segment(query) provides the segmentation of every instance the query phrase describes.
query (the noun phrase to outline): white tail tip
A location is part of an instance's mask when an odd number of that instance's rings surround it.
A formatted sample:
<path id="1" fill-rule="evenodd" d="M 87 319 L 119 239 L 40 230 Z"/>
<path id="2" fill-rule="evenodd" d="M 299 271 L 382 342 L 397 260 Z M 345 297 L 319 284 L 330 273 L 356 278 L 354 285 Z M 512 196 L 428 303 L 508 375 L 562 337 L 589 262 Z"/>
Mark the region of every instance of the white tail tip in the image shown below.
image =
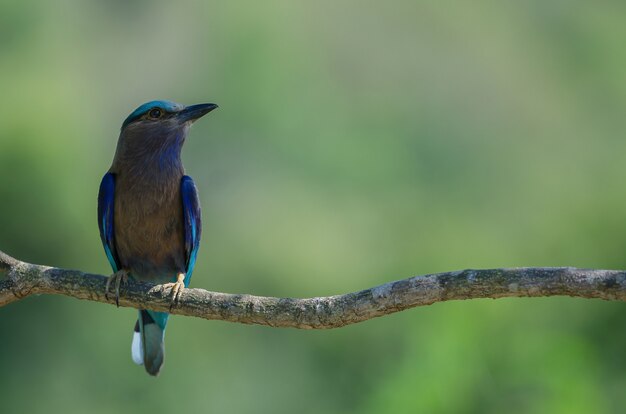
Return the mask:
<path id="1" fill-rule="evenodd" d="M 140 332 L 134 332 L 133 337 L 131 348 L 131 353 L 133 362 L 138 365 L 143 365 L 143 350 Z"/>

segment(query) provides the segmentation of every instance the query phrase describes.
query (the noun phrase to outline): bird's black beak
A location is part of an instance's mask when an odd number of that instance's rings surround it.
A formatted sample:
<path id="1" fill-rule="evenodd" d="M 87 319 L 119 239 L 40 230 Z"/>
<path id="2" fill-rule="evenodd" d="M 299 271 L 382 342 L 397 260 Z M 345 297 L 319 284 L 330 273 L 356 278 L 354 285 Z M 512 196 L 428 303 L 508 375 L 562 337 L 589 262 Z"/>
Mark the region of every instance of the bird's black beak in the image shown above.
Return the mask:
<path id="1" fill-rule="evenodd" d="M 208 103 L 193 105 L 186 107 L 178 113 L 178 117 L 181 122 L 186 122 L 190 121 L 193 122 L 198 119 L 215 109 L 218 108 L 218 104 Z"/>

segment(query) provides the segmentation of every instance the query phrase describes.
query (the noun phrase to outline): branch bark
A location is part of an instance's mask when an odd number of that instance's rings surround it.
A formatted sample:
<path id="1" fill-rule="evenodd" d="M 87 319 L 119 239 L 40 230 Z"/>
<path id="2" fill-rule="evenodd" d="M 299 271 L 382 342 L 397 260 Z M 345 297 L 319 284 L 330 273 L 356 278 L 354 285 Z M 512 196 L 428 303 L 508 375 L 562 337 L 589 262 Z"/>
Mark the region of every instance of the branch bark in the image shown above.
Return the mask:
<path id="1" fill-rule="evenodd" d="M 482 298 L 564 296 L 621 301 L 626 301 L 626 271 L 594 270 L 561 267 L 557 268 L 511 268 L 476 270 L 471 269 L 420 276 L 387 283 L 373 288 L 341 295 L 300 299 L 290 298 L 262 297 L 244 294 L 228 294 L 193 288 L 185 289 L 177 305 L 170 309 L 170 290 L 161 286 L 131 280 L 122 287 L 119 302 L 120 306 L 168 312 L 174 314 L 240 323 L 304 329 L 326 329 L 340 327 L 411 308 L 445 301 Z M 0 307 L 32 295 L 45 294 L 63 295 L 85 300 L 114 304 L 114 300 L 105 298 L 106 276 L 77 271 L 26 263 L 11 257 L 0 251 L 0 276 L 5 275 L 0 281 Z"/>

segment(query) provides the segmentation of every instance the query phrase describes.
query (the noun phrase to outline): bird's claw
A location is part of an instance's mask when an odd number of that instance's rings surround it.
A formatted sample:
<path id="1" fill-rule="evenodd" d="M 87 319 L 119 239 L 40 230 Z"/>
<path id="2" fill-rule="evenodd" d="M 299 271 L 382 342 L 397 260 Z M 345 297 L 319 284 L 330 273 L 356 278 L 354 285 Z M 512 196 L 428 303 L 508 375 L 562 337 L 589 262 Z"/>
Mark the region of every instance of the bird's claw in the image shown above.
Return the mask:
<path id="1" fill-rule="evenodd" d="M 128 272 L 125 270 L 120 270 L 110 276 L 107 280 L 105 290 L 105 297 L 108 301 L 109 297 L 109 289 L 112 282 L 115 281 L 115 302 L 117 307 L 119 307 L 119 299 L 120 287 L 122 283 L 126 283 L 128 279 Z"/>
<path id="2" fill-rule="evenodd" d="M 170 311 L 174 305 L 177 304 L 180 298 L 185 287 L 184 283 L 185 275 L 186 274 L 180 273 L 177 276 L 177 282 L 162 284 L 163 288 L 171 288 L 171 296 Z"/>

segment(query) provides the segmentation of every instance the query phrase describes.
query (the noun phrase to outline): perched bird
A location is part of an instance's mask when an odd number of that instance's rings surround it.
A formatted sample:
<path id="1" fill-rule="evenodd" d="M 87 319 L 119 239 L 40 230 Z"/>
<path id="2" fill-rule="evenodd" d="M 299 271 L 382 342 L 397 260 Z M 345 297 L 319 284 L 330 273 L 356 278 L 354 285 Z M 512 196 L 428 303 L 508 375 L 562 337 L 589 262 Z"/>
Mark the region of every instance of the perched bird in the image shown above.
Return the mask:
<path id="1" fill-rule="evenodd" d="M 192 179 L 185 174 L 181 159 L 181 150 L 192 123 L 218 106 L 211 103 L 187 106 L 168 101 L 151 101 L 140 106 L 128 116 L 122 125 L 112 166 L 102 179 L 98 197 L 98 223 L 103 246 L 114 273 L 107 281 L 106 290 L 107 296 L 112 283 L 115 287 L 115 298 L 118 305 L 120 284 L 128 278 L 160 284 L 171 289 L 172 305 L 178 300 L 183 289 L 188 286 L 196 259 L 201 233 L 201 212 L 196 188 Z M 164 360 L 164 334 L 169 313 L 140 310 L 135 326 L 131 349 L 133 362 L 143 364 L 150 375 L 158 375 Z"/>

